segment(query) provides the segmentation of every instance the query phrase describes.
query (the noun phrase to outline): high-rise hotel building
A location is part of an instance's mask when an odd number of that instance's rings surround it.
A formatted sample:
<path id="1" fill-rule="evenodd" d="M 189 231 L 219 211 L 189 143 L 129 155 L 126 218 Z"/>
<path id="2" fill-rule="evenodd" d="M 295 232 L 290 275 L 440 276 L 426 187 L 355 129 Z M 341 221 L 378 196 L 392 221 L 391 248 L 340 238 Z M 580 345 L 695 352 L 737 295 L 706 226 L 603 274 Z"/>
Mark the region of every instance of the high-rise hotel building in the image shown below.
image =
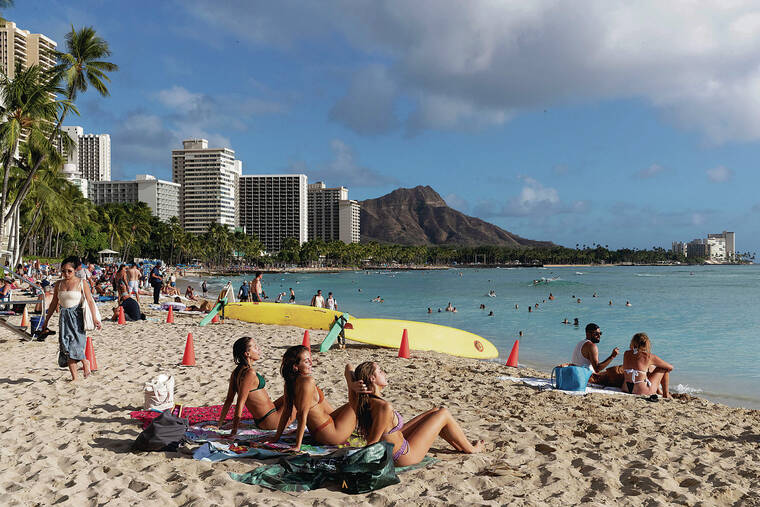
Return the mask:
<path id="1" fill-rule="evenodd" d="M 30 33 L 29 31 L 18 28 L 15 23 L 5 20 L 0 20 L 0 68 L 11 80 L 15 75 L 16 64 L 20 63 L 23 68 L 33 65 L 38 65 L 43 69 L 51 69 L 56 63 L 54 52 L 58 44 L 44 35 Z"/>
<path id="2" fill-rule="evenodd" d="M 88 182 L 87 191 L 89 199 L 97 205 L 108 203 L 125 203 L 144 202 L 151 208 L 153 215 L 164 221 L 168 221 L 173 216 L 179 217 L 179 203 L 180 185 L 175 183 L 157 179 L 151 175 L 143 174 L 138 174 L 134 181 L 94 181 Z"/>
<path id="3" fill-rule="evenodd" d="M 308 223 L 307 218 L 307 176 L 303 174 L 282 174 L 278 175 L 245 175 L 240 178 L 240 222 L 246 233 L 258 237 L 267 252 L 275 252 L 281 250 L 285 238 L 296 238 L 300 244 L 307 240 Z"/>
<path id="4" fill-rule="evenodd" d="M 308 185 L 308 240 L 319 238 L 327 242 L 337 240 L 347 243 L 359 242 L 359 227 L 360 209 L 357 201 L 348 200 L 348 189 L 344 187 L 327 188 L 323 181 Z"/>
<path id="5" fill-rule="evenodd" d="M 198 234 L 206 232 L 212 223 L 219 223 L 231 229 L 239 224 L 237 205 L 239 188 L 239 179 L 242 173 L 242 162 L 235 159 L 235 152 L 228 148 L 209 148 L 207 139 L 190 139 L 183 141 L 183 149 L 172 151 L 172 176 L 174 183 L 181 185 L 180 196 L 180 221 L 185 231 Z"/>
<path id="6" fill-rule="evenodd" d="M 77 177 L 89 181 L 111 181 L 111 143 L 109 134 L 84 134 L 82 127 L 76 126 L 64 126 L 60 129 L 71 138 L 72 146 L 66 151 L 67 163 L 75 165 Z"/>

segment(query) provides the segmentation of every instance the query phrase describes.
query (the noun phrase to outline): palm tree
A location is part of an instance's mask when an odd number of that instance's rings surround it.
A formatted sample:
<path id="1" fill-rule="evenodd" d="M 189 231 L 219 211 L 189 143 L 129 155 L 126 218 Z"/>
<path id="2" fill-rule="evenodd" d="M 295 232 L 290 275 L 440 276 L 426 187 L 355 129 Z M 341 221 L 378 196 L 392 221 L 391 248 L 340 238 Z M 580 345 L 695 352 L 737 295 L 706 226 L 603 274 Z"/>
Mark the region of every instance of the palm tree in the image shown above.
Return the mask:
<path id="1" fill-rule="evenodd" d="M 60 127 L 69 110 L 76 112 L 73 103 L 79 92 L 85 92 L 90 85 L 103 96 L 108 96 L 109 92 L 104 81 L 110 82 L 107 72 L 118 71 L 118 65 L 102 60 L 111 55 L 108 43 L 97 35 L 93 27 L 84 27 L 78 33 L 72 25 L 71 31 L 66 36 L 67 52 L 54 52 L 60 63 L 47 74 L 47 81 L 56 85 L 62 78 L 66 84 L 65 94 L 66 100 L 61 102 L 62 106 L 56 127 L 50 133 L 47 143 L 52 144 L 55 138 L 60 135 Z M 44 158 L 43 156 L 30 170 L 27 177 L 9 211 L 5 216 L 3 222 L 8 221 L 28 192 L 33 178 Z"/>
<path id="2" fill-rule="evenodd" d="M 33 65 L 24 70 L 19 62 L 15 69 L 15 76 L 12 80 L 5 74 L 0 72 L 0 144 L 0 157 L 2 161 L 3 180 L 0 198 L 0 211 L 4 213 L 8 202 L 9 180 L 11 173 L 11 167 L 17 165 L 20 161 L 16 159 L 21 141 L 37 150 L 36 166 L 39 166 L 47 153 L 52 150 L 52 146 L 46 139 L 50 124 L 55 118 L 59 108 L 64 107 L 62 101 L 57 101 L 50 98 L 56 93 L 62 91 L 53 82 L 49 80 L 39 66 Z M 5 217 L 3 223 L 15 214 L 15 206 Z M 2 240 L 2 230 L 0 226 L 0 243 Z M 29 180 L 30 187 L 33 176 Z M 17 192 L 16 201 L 19 201 Z"/>

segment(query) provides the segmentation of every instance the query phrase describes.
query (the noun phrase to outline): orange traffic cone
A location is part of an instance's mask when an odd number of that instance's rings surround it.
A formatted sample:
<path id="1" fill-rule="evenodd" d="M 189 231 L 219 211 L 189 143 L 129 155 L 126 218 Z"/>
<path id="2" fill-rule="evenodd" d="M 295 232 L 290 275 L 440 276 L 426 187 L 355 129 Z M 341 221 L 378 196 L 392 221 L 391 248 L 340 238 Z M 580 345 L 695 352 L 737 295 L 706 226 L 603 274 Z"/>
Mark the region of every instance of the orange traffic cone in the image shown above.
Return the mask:
<path id="1" fill-rule="evenodd" d="M 519 341 L 520 340 L 516 340 L 513 346 L 505 366 L 518 367 Z"/>
<path id="2" fill-rule="evenodd" d="M 121 325 L 127 324 L 126 323 L 124 311 L 124 310 L 123 306 L 119 306 L 118 322 L 117 323 Z"/>
<path id="3" fill-rule="evenodd" d="M 409 359 L 410 357 L 409 343 L 408 338 L 408 333 L 406 328 L 403 331 L 401 343 L 399 348 L 398 357 L 403 358 Z"/>
<path id="4" fill-rule="evenodd" d="M 311 345 L 310 344 L 310 338 L 308 328 L 304 333 L 302 342 L 302 346 L 306 347 L 306 348 L 310 349 Z"/>
<path id="5" fill-rule="evenodd" d="M 97 371 L 98 369 L 97 363 L 94 351 L 94 347 L 91 339 L 88 335 L 85 350 L 85 357 L 89 362 L 91 371 Z"/>
<path id="6" fill-rule="evenodd" d="M 220 323 L 220 319 L 218 313 L 217 314 L 216 313 L 212 319 L 211 323 Z"/>
<path id="7" fill-rule="evenodd" d="M 174 323 L 173 306 L 169 306 L 166 322 L 167 323 L 173 324 Z"/>
<path id="8" fill-rule="evenodd" d="M 193 337 L 192 333 L 188 333 L 185 349 L 181 365 L 184 366 L 196 366 Z"/>
<path id="9" fill-rule="evenodd" d="M 29 323 L 28 322 L 28 312 L 25 304 L 23 312 L 20 326 L 24 328 L 28 327 Z"/>

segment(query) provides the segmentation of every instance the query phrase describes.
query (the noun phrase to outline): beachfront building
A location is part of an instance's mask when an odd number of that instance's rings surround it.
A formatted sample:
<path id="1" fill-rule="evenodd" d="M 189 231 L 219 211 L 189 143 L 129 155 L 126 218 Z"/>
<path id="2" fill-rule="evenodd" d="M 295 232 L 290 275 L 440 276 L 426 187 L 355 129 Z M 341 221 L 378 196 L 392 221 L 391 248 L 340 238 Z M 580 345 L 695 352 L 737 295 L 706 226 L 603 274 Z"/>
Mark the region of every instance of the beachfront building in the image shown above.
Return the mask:
<path id="1" fill-rule="evenodd" d="M 701 258 L 706 259 L 709 255 L 707 243 L 707 240 L 698 238 L 687 243 L 687 257 L 694 258 Z"/>
<path id="2" fill-rule="evenodd" d="M 726 244 L 725 237 L 721 234 L 708 234 L 707 243 L 707 252 L 710 260 L 714 262 L 726 262 Z"/>
<path id="3" fill-rule="evenodd" d="M 83 128 L 79 126 L 64 126 L 60 129 L 71 139 L 71 146 L 67 149 L 62 149 L 66 157 L 66 163 L 74 165 L 79 178 L 90 181 L 111 181 L 111 146 L 109 134 L 84 134 Z"/>
<path id="4" fill-rule="evenodd" d="M 240 223 L 246 234 L 258 237 L 267 252 L 275 252 L 281 250 L 285 238 L 295 238 L 301 244 L 307 241 L 308 222 L 307 217 L 308 202 L 307 197 L 307 176 L 303 174 L 271 174 L 267 175 L 245 175 L 240 177 L 240 198 L 239 203 Z"/>
<path id="5" fill-rule="evenodd" d="M 125 203 L 144 202 L 149 206 L 153 214 L 162 220 L 167 221 L 173 216 L 179 216 L 179 205 L 180 185 L 175 183 L 157 179 L 150 175 L 138 175 L 134 181 L 87 181 L 87 188 L 88 196 L 96 205 L 110 203 Z"/>
<path id="6" fill-rule="evenodd" d="M 674 241 L 672 244 L 672 252 L 675 254 L 679 255 L 688 256 L 687 253 L 687 244 L 683 242 L 678 241 Z"/>
<path id="7" fill-rule="evenodd" d="M 327 242 L 337 240 L 343 241 L 345 243 L 359 242 L 359 203 L 348 199 L 348 189 L 344 187 L 327 188 L 322 181 L 308 185 L 308 240 L 320 238 Z"/>
<path id="8" fill-rule="evenodd" d="M 358 201 L 354 200 L 341 200 L 339 203 L 339 219 L 340 227 L 338 239 L 346 244 L 351 243 L 360 243 L 360 205 Z"/>
<path id="9" fill-rule="evenodd" d="M 209 148 L 207 139 L 188 139 L 183 142 L 183 149 L 172 150 L 172 176 L 174 183 L 181 185 L 180 196 L 180 220 L 183 227 L 187 232 L 198 234 L 206 232 L 212 223 L 218 223 L 232 229 L 239 225 L 238 205 L 239 179 L 242 173 L 242 162 L 235 159 L 235 152 L 228 148 Z"/>
<path id="10" fill-rule="evenodd" d="M 14 79 L 16 65 L 20 63 L 23 69 L 33 65 L 37 65 L 46 70 L 52 68 L 56 63 L 54 52 L 57 46 L 56 42 L 42 34 L 34 34 L 20 28 L 13 22 L 5 20 L 0 20 L 0 68 L 10 79 Z"/>
<path id="11" fill-rule="evenodd" d="M 735 260 L 736 253 L 735 250 L 735 232 L 725 231 L 721 233 L 708 234 L 707 242 L 710 247 L 710 259 L 717 262 L 731 262 Z"/>

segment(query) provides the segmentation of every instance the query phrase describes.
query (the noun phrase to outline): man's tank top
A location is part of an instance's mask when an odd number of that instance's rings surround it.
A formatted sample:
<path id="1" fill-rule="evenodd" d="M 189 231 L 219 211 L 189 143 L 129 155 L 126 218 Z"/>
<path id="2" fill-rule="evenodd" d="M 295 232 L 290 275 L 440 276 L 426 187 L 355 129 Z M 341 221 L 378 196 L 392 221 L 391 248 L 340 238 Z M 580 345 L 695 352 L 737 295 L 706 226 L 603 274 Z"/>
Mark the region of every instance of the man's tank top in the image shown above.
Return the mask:
<path id="1" fill-rule="evenodd" d="M 589 366 L 593 371 L 593 367 L 591 367 L 591 363 L 582 353 L 582 349 L 585 343 L 594 343 L 589 340 L 584 339 L 577 344 L 573 352 L 571 360 L 572 363 L 579 366 Z"/>

